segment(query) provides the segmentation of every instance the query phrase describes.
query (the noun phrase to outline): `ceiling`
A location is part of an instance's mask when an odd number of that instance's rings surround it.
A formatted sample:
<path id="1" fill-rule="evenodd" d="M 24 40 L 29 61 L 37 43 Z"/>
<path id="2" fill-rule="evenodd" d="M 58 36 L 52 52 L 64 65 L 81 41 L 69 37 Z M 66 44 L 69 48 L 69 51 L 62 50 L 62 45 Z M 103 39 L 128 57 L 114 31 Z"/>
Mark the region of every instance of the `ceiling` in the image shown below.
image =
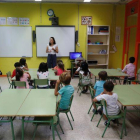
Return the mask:
<path id="1" fill-rule="evenodd" d="M 91 3 L 127 3 L 133 0 L 91 0 L 90 4 Z M 50 2 L 55 3 L 83 3 L 84 0 L 42 0 L 42 2 L 47 2 L 52 3 Z M 35 2 L 35 0 L 0 0 L 0 2 Z"/>

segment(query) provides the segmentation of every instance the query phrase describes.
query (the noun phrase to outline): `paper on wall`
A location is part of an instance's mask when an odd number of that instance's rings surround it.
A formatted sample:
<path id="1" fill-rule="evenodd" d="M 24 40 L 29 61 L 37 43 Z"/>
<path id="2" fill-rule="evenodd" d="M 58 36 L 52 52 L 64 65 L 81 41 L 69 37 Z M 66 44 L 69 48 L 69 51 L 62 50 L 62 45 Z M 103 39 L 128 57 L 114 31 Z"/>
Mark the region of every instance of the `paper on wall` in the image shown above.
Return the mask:
<path id="1" fill-rule="evenodd" d="M 19 18 L 19 25 L 29 25 L 29 18 Z"/>
<path id="2" fill-rule="evenodd" d="M 14 17 L 8 17 L 7 20 L 7 25 L 18 25 L 18 18 Z"/>
<path id="3" fill-rule="evenodd" d="M 0 17 L 0 25 L 6 25 L 6 17 Z"/>

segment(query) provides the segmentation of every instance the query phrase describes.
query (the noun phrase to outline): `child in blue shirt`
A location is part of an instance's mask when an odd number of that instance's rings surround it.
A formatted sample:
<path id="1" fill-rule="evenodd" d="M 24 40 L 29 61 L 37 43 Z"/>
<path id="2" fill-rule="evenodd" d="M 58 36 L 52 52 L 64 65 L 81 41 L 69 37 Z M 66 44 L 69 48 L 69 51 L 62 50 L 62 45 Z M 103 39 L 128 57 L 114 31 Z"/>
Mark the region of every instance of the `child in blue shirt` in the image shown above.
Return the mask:
<path id="1" fill-rule="evenodd" d="M 70 85 L 71 79 L 71 77 L 69 73 L 65 72 L 64 72 L 60 75 L 59 80 L 57 80 L 55 88 L 55 96 L 58 96 L 58 94 L 61 95 L 61 98 L 59 106 L 60 110 L 64 110 L 68 109 L 68 108 L 70 104 L 70 101 L 72 94 L 73 96 L 74 90 L 73 86 Z M 58 90 L 60 83 L 64 84 L 66 86 L 62 87 L 58 92 Z"/>
<path id="2" fill-rule="evenodd" d="M 100 71 L 98 75 L 99 77 L 99 81 L 96 82 L 94 86 L 95 97 L 96 97 L 101 94 L 104 90 L 103 86 L 106 81 L 107 77 L 107 72 L 105 71 L 101 71 L 101 73 Z M 96 115 L 98 113 L 97 110 L 97 109 L 95 104 L 92 105 L 94 106 L 93 113 L 94 111 Z"/>

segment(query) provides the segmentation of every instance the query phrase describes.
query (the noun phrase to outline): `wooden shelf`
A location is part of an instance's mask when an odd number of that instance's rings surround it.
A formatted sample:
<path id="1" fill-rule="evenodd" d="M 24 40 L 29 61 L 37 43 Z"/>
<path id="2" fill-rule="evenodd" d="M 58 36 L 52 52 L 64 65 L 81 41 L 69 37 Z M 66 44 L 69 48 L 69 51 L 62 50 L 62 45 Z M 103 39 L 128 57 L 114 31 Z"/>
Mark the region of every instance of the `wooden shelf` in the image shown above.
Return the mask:
<path id="1" fill-rule="evenodd" d="M 89 46 L 108 46 L 110 44 L 86 44 Z"/>
<path id="2" fill-rule="evenodd" d="M 87 34 L 90 36 L 95 36 L 99 35 L 104 36 L 109 36 L 109 34 Z"/>
<path id="3" fill-rule="evenodd" d="M 94 53 L 92 54 L 87 54 L 90 55 L 100 55 L 98 56 L 102 55 L 100 56 L 105 55 L 109 55 L 107 54 L 102 54 Z"/>

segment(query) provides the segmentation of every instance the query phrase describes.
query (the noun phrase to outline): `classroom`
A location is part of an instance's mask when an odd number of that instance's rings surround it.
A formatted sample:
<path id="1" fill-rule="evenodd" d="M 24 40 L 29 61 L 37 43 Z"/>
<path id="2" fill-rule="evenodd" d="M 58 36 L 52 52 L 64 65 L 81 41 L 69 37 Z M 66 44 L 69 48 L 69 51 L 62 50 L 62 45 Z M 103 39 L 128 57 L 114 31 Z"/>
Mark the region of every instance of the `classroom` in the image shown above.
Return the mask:
<path id="1" fill-rule="evenodd" d="M 140 0 L 0 0 L 0 140 L 102 140 L 117 140 L 121 139 L 128 140 L 139 140 L 140 138 L 140 53 Z"/>

